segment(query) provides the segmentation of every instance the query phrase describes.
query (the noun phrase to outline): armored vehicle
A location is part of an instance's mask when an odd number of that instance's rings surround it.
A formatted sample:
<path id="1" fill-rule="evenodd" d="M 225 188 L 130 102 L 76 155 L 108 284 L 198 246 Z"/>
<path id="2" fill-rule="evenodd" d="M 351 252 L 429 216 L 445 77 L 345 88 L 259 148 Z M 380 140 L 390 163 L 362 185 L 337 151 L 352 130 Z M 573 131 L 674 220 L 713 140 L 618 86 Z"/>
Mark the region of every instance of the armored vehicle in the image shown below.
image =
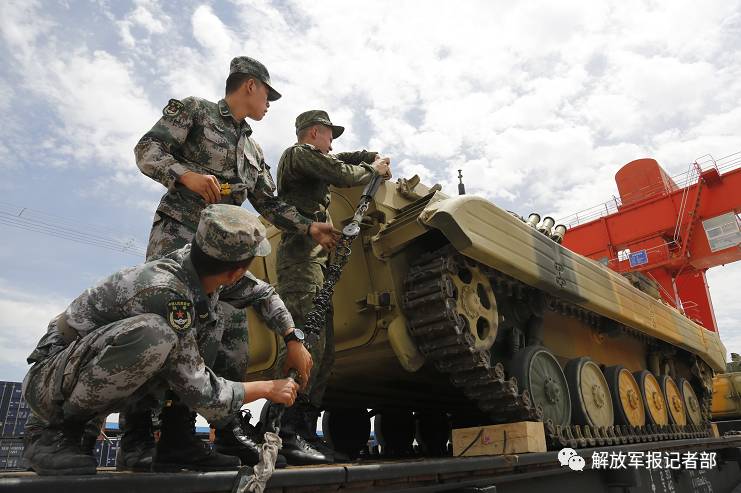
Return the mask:
<path id="1" fill-rule="evenodd" d="M 549 217 L 541 222 L 536 214 L 525 220 L 482 198 L 470 195 L 448 196 L 437 186 L 427 187 L 416 177 L 382 184 L 361 224 L 362 232 L 352 245 L 352 254 L 333 297 L 336 364 L 325 399 L 324 432 L 337 448 L 354 453 L 367 442 L 371 416 L 375 416 L 375 432 L 385 450 L 402 452 L 410 448 L 415 437 L 424 454 L 445 454 L 450 425 L 455 427 L 521 421 L 544 421 L 550 448 L 579 447 L 707 436 L 713 373 L 724 369 L 725 350 L 716 332 L 710 332 L 602 265 L 563 247 Z M 249 316 L 250 341 L 250 379 L 274 374 L 278 341 L 265 330 L 255 330 L 261 323 L 252 312 Z M 333 190 L 330 214 L 340 230 L 352 216 L 363 187 Z M 275 284 L 275 259 L 273 255 L 255 260 L 250 270 L 258 276 Z M 280 240 L 279 230 L 271 227 L 268 234 L 275 250 Z"/>
<path id="2" fill-rule="evenodd" d="M 731 353 L 731 362 L 726 364 L 726 372 L 715 375 L 713 379 L 713 393 L 711 411 L 714 420 L 727 420 L 731 419 L 736 420 L 733 424 L 733 429 L 739 430 L 741 424 L 737 421 L 741 416 L 741 356 L 736 353 Z"/>

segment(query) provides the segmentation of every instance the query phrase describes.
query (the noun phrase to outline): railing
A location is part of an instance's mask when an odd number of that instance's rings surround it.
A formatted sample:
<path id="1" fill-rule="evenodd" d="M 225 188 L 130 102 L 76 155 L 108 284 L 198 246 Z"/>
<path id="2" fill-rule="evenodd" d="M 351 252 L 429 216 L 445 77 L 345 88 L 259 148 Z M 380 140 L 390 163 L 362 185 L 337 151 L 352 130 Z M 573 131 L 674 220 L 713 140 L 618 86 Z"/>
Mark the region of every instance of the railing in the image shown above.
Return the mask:
<path id="1" fill-rule="evenodd" d="M 741 167 L 741 150 L 716 160 L 709 154 L 702 156 L 689 165 L 687 171 L 670 177 L 679 189 L 685 189 L 697 182 L 698 173 L 711 167 L 715 167 L 719 174 Z M 570 228 L 617 212 L 623 204 L 623 199 L 614 196 L 611 200 L 591 207 L 560 219 L 556 222 L 565 225 Z M 665 187 L 663 183 L 656 183 L 629 194 L 624 197 L 627 202 L 631 202 L 630 198 L 648 196 L 654 193 L 664 191 Z"/>

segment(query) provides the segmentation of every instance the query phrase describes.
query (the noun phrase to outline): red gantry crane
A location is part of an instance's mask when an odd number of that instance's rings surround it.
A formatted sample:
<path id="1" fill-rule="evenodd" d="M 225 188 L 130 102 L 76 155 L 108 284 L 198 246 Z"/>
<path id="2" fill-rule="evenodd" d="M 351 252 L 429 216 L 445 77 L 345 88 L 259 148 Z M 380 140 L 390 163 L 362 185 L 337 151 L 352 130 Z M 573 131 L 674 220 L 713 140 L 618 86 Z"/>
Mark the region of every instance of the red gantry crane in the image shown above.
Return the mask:
<path id="1" fill-rule="evenodd" d="M 616 174 L 615 178 L 620 196 L 607 203 L 580 212 L 561 221 L 569 228 L 562 242 L 567 248 L 598 261 L 619 272 L 641 272 L 656 282 L 663 299 L 709 330 L 718 331 L 706 279 L 706 272 L 709 268 L 741 260 L 741 151 L 716 161 L 709 154 L 689 165 L 689 171 L 671 178 L 654 159 L 639 159 L 626 164 Z"/>

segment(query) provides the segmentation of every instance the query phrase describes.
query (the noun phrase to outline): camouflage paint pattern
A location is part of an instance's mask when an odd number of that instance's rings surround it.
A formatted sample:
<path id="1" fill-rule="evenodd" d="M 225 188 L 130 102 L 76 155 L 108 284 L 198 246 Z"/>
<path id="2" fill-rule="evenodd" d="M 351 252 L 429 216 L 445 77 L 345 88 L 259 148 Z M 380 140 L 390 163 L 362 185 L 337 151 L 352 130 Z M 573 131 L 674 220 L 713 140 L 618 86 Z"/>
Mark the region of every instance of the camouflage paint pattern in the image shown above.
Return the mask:
<path id="1" fill-rule="evenodd" d="M 677 311 L 633 287 L 629 280 L 617 273 L 556 243 L 513 217 L 506 211 L 479 197 L 467 196 L 450 198 L 440 193 L 437 201 L 434 197 L 420 214 L 419 219 L 425 226 L 440 230 L 458 251 L 474 259 L 526 283 L 653 337 L 697 354 L 714 370 L 721 371 L 725 366 L 725 350 L 717 333 L 706 330 Z M 487 235 L 487 231 L 507 233 Z"/>
<path id="2" fill-rule="evenodd" d="M 236 121 L 224 99 L 216 103 L 190 96 L 180 101 L 172 99 L 163 110 L 163 116 L 140 140 L 134 149 L 137 165 L 144 174 L 164 185 L 168 190 L 162 198 L 157 210 L 158 215 L 166 215 L 178 222 L 195 230 L 197 226 L 199 214 L 207 205 L 204 199 L 180 184 L 177 179 L 188 171 L 215 176 L 222 185 L 228 183 L 234 185 L 230 194 L 222 197 L 222 202 L 240 206 L 247 198 L 258 212 L 282 230 L 306 234 L 312 221 L 303 216 L 293 207 L 284 203 L 273 195 L 275 187 L 261 148 L 251 136 L 252 130 L 246 121 Z"/>
<path id="3" fill-rule="evenodd" d="M 603 364 L 627 364 L 631 371 L 652 368 L 649 358 L 655 347 L 667 352 L 678 351 L 673 359 L 679 376 L 693 379 L 693 385 L 705 385 L 707 370 L 723 370 L 725 351 L 717 333 L 706 330 L 678 312 L 637 289 L 626 279 L 598 263 L 568 250 L 488 201 L 476 196 L 449 196 L 418 183 L 418 179 L 399 179 L 397 183 L 386 182 L 381 185 L 368 212 L 379 224 L 369 223 L 353 246 L 353 254 L 333 296 L 334 318 L 335 367 L 324 400 L 324 406 L 379 408 L 407 406 L 413 408 L 423 401 L 440 406 L 459 405 L 459 396 L 426 370 L 425 359 L 409 329 L 402 307 L 408 269 L 423 253 L 439 248 L 447 242 L 464 255 L 557 299 L 575 305 L 614 322 L 605 324 L 602 328 L 618 327 L 618 332 L 603 333 L 579 320 L 547 307 L 544 339 L 547 347 L 563 362 L 577 356 L 588 356 Z M 254 346 L 263 349 L 251 355 L 254 366 L 250 378 L 257 378 L 273 371 L 274 338 L 268 341 L 255 321 L 250 328 Z M 360 186 L 353 188 L 332 188 L 331 216 L 341 224 L 352 216 L 362 190 Z M 253 271 L 258 277 L 275 282 L 281 277 L 277 258 L 282 234 L 268 227 L 268 235 L 276 252 Z M 697 360 L 702 382 L 692 372 L 694 356 Z M 491 331 L 497 331 L 497 320 L 492 320 Z M 512 304 L 508 294 L 502 302 Z M 649 345 L 644 336 L 658 343 Z"/>
<path id="4" fill-rule="evenodd" d="M 329 186 L 349 187 L 367 183 L 376 171 L 369 163 L 375 159 L 376 152 L 361 151 L 341 153 L 334 155 L 324 154 L 311 144 L 294 144 L 281 155 L 278 167 L 278 194 L 285 202 L 294 205 L 303 214 L 321 221 L 332 222 L 327 212 L 330 202 Z M 277 251 L 278 292 L 285 301 L 299 328 L 303 328 L 305 317 L 313 306 L 312 300 L 324 281 L 324 274 L 329 254 L 305 235 L 284 233 Z M 332 324 L 328 323 L 317 342 L 310 349 L 314 365 L 305 393 L 314 406 L 320 407 L 334 363 L 334 332 Z M 281 369 L 286 350 L 283 346 L 280 356 L 280 361 L 276 368 Z"/>
<path id="5" fill-rule="evenodd" d="M 741 372 L 734 371 L 715 375 L 713 379 L 713 393 L 711 405 L 712 416 L 716 420 L 733 418 L 738 419 L 741 415 L 741 399 L 738 398 L 741 396 Z"/>
<path id="6" fill-rule="evenodd" d="M 273 288 L 248 273 L 239 282 L 219 290 L 209 296 L 204 293 L 190 258 L 190 246 L 185 246 L 162 259 L 116 272 L 76 298 L 59 317 L 55 318 L 29 358 L 29 363 L 35 363 L 24 381 L 24 394 L 34 412 L 48 420 L 53 409 L 51 399 L 58 367 L 66 360 L 62 389 L 65 398 L 64 409 L 66 415 L 88 418 L 117 410 L 148 394 L 160 394 L 168 386 L 176 391 L 182 400 L 206 418 L 214 420 L 227 416 L 241 407 L 245 395 L 241 383 L 217 377 L 201 355 L 202 348 L 210 359 L 216 359 L 220 351 L 227 355 L 233 348 L 219 348 L 210 334 L 225 330 L 218 322 L 222 314 L 216 304 L 221 300 L 240 310 L 254 305 L 270 329 L 281 334 L 293 326 L 293 320 Z M 70 333 L 77 338 L 68 343 Z"/>

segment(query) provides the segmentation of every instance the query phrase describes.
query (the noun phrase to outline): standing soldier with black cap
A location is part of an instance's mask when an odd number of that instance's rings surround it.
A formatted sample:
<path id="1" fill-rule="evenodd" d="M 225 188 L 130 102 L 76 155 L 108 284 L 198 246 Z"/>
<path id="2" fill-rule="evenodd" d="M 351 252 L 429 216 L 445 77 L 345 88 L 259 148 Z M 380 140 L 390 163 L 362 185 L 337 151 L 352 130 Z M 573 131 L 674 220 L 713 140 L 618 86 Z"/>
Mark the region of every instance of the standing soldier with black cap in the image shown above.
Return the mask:
<path id="1" fill-rule="evenodd" d="M 312 110 L 298 115 L 295 124 L 298 142 L 284 151 L 279 162 L 277 176 L 279 198 L 292 205 L 303 215 L 324 222 L 331 222 L 328 213 L 330 198 L 329 186 L 350 187 L 365 184 L 377 173 L 390 179 L 389 159 L 380 157 L 376 152 L 362 151 L 331 154 L 332 142 L 344 132 L 344 127 L 333 125 L 326 111 Z M 307 463 L 339 461 L 346 458 L 333 450 L 316 435 L 316 422 L 320 412 L 322 400 L 334 362 L 334 343 L 331 313 L 327 318 L 327 325 L 320 335 L 319 341 L 310 348 L 315 367 L 305 393 L 299 395 L 296 405 L 286 410 L 283 416 L 281 431 L 283 442 L 282 453 L 290 464 L 298 465 Z M 313 298 L 323 284 L 329 254 L 303 235 L 284 231 L 277 252 L 277 289 L 294 319 L 297 329 L 303 329 L 306 314 L 313 308 Z"/>
<path id="2" fill-rule="evenodd" d="M 141 172 L 168 187 L 155 214 L 147 251 L 147 260 L 156 259 L 190 242 L 194 236 L 200 212 L 209 204 L 218 203 L 241 205 L 247 199 L 261 215 L 284 231 L 303 236 L 323 248 L 332 249 L 337 237 L 331 225 L 309 219 L 273 195 L 275 187 L 260 147 L 251 136 L 252 130 L 245 117 L 259 122 L 266 114 L 270 103 L 282 97 L 272 86 L 268 71 L 261 62 L 241 55 L 231 61 L 224 97 L 217 104 L 194 96 L 179 100 L 171 99 L 163 111 L 163 116 L 135 147 L 136 162 Z M 245 311 L 220 302 L 222 328 L 207 337 L 199 338 L 200 353 L 218 353 L 214 370 L 220 377 L 241 381 L 246 373 L 248 337 Z M 131 437 L 128 447 L 121 446 L 119 469 L 147 470 L 152 462 L 150 411 L 146 409 L 130 409 L 123 413 L 122 426 L 124 437 Z M 229 425 L 216 428 L 216 451 L 239 456 L 243 463 L 254 464 L 257 460 L 254 432 L 246 419 L 242 426 Z M 196 415 L 175 400 L 172 405 L 165 408 L 161 416 L 163 427 L 172 432 L 189 433 Z M 198 465 L 191 450 L 180 449 L 183 467 L 209 469 L 210 465 Z M 154 463 L 165 452 L 171 458 L 176 451 L 162 451 L 165 445 L 159 442 Z M 182 423 L 181 430 L 167 420 Z"/>

